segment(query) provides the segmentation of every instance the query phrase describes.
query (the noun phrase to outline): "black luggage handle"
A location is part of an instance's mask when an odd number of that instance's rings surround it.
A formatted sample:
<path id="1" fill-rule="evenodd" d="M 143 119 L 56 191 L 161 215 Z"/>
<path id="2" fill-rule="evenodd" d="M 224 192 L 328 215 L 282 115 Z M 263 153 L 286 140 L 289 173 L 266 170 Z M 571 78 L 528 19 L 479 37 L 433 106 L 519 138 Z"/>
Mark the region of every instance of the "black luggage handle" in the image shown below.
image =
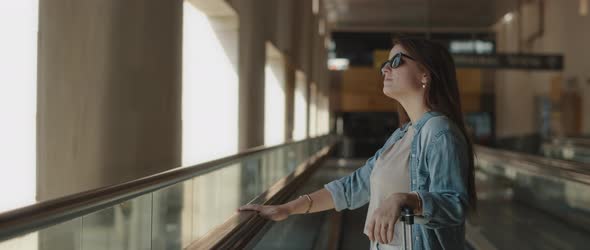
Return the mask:
<path id="1" fill-rule="evenodd" d="M 413 248 L 412 239 L 413 241 L 412 230 L 412 226 L 410 226 L 414 224 L 414 216 L 413 211 L 410 207 L 404 206 L 406 207 L 402 207 L 401 216 L 401 220 L 404 224 L 403 229 L 403 244 L 402 249 L 407 250 L 412 250 Z"/>
<path id="2" fill-rule="evenodd" d="M 409 225 L 415 224 L 414 223 L 414 215 L 412 209 L 408 207 L 402 207 L 401 218 L 402 221 Z"/>

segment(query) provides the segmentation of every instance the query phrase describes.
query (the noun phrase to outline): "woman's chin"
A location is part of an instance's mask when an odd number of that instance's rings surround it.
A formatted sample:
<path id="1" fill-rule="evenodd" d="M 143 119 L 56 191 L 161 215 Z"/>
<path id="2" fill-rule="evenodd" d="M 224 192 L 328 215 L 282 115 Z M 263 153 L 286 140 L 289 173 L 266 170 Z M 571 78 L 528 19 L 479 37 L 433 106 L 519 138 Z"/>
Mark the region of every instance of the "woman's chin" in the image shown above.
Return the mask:
<path id="1" fill-rule="evenodd" d="M 388 85 L 384 85 L 383 88 L 383 92 L 386 93 L 386 92 L 389 93 L 393 93 L 398 92 L 396 88 L 394 86 Z"/>
<path id="2" fill-rule="evenodd" d="M 389 97 L 394 98 L 392 97 L 396 96 L 396 91 L 393 91 L 392 89 L 385 87 L 383 89 L 383 94 L 384 94 Z"/>

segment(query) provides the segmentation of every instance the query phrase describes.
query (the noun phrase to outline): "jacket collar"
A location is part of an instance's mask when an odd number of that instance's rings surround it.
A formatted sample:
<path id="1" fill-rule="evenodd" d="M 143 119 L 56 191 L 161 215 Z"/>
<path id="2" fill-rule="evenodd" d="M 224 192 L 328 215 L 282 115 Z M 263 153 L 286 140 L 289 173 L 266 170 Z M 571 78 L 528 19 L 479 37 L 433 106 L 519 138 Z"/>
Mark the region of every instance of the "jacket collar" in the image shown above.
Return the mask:
<path id="1" fill-rule="evenodd" d="M 428 120 L 432 117 L 443 115 L 442 113 L 435 111 L 426 111 L 421 117 L 416 123 L 417 124 L 412 124 L 411 121 L 404 124 L 401 129 L 404 134 L 406 133 L 409 126 L 413 126 L 415 133 L 417 133 Z"/>

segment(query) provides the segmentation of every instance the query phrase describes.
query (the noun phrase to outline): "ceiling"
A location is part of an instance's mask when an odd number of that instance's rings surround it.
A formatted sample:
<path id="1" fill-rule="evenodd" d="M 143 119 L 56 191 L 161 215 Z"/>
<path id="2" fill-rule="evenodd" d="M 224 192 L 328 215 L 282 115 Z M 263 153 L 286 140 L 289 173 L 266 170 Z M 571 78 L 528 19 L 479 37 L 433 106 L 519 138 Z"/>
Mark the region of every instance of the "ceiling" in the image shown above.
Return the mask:
<path id="1" fill-rule="evenodd" d="M 463 32 L 472 30 L 479 31 L 487 30 L 507 11 L 515 6 L 519 0 L 324 0 L 328 22 L 333 31 L 352 31 L 387 32 L 404 30 L 405 31 L 455 31 Z"/>

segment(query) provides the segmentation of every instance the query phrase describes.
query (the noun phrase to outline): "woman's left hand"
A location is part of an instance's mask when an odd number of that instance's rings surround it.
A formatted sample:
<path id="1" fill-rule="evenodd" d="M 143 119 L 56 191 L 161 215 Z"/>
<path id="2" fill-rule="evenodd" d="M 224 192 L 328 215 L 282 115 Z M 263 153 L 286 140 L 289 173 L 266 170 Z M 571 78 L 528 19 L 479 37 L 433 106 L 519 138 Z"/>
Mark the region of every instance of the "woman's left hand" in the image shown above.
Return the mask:
<path id="1" fill-rule="evenodd" d="M 402 206 L 408 205 L 412 208 L 415 202 L 413 194 L 403 193 L 394 193 L 382 202 L 379 208 L 376 209 L 371 217 L 367 226 L 368 237 L 372 241 L 376 241 L 382 244 L 390 243 L 393 239 L 394 235 L 394 230 L 395 224 L 400 216 Z"/>

